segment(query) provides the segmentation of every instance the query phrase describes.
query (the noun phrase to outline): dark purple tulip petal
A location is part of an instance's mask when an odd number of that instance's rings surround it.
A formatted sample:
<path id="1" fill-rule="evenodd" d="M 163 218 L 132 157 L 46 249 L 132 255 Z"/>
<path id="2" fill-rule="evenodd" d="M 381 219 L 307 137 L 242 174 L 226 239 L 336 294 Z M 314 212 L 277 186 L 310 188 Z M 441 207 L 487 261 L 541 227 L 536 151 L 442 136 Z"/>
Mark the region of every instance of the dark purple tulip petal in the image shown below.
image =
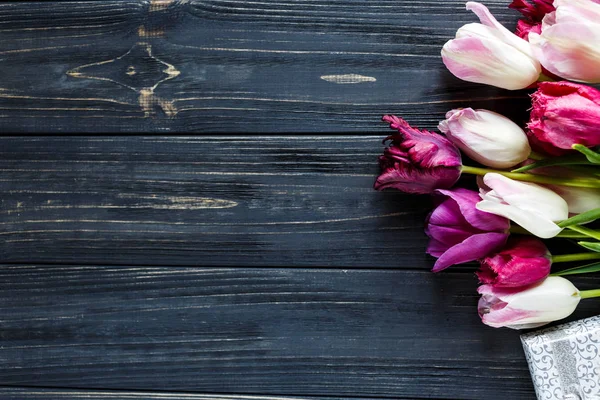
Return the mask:
<path id="1" fill-rule="evenodd" d="M 462 164 L 459 150 L 444 136 L 423 130 L 414 129 L 403 119 L 393 116 L 384 116 L 383 120 L 389 123 L 391 128 L 399 131 L 388 137 L 386 141 L 391 140 L 391 144 L 385 150 L 379 161 L 382 172 L 374 184 L 375 190 L 382 190 L 392 188 L 409 193 L 422 194 L 431 193 L 438 188 L 451 188 L 459 178 Z"/>

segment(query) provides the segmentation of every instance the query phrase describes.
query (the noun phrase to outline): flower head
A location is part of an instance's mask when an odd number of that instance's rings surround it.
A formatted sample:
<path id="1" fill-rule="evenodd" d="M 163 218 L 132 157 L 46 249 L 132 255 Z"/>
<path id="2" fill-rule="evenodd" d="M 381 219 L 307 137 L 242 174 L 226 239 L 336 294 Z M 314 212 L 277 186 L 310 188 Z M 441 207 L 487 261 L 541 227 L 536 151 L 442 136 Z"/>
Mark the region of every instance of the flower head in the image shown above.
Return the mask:
<path id="1" fill-rule="evenodd" d="M 522 89 L 531 85 L 537 81 L 541 72 L 541 65 L 535 58 L 529 43 L 511 32 L 499 23 L 484 5 L 476 2 L 467 2 L 467 9 L 473 11 L 479 18 L 481 23 L 474 23 L 465 25 L 456 32 L 456 37 L 445 44 L 441 52 L 443 61 L 449 71 L 459 78 L 467 81 L 486 84 L 511 90 Z"/>
<path id="2" fill-rule="evenodd" d="M 591 147 L 600 145 L 600 91 L 592 87 L 565 81 L 559 82 L 543 82 L 539 84 L 538 89 L 532 96 L 533 105 L 528 126 L 530 139 L 533 147 L 542 152 L 553 155 L 561 155 L 570 151 L 573 144 L 580 144 Z"/>
<path id="3" fill-rule="evenodd" d="M 457 188 L 450 190 L 436 190 L 441 196 L 441 201 L 428 217 L 427 221 L 426 234 L 431 238 L 426 252 L 438 258 L 433 268 L 434 273 L 440 271 L 454 264 L 464 263 L 485 257 L 489 254 L 502 248 L 508 237 L 508 230 L 510 226 L 508 219 L 477 210 L 476 203 L 480 200 L 477 192 L 462 188 Z"/>
<path id="4" fill-rule="evenodd" d="M 551 190 L 533 183 L 515 181 L 496 173 L 487 173 L 483 179 L 483 185 L 480 189 L 480 195 L 482 199 L 476 206 L 478 210 L 506 217 L 515 222 L 536 236 L 543 238 L 550 238 L 555 236 L 563 230 L 555 222 L 568 219 L 568 205 L 564 199 Z"/>
<path id="5" fill-rule="evenodd" d="M 440 122 L 438 128 L 459 148 L 469 157 L 487 166 L 495 168 L 509 168 L 527 159 L 531 151 L 525 132 L 516 124 L 502 115 L 486 110 L 474 110 L 470 108 L 450 110 L 446 115 L 446 120 Z"/>
<path id="6" fill-rule="evenodd" d="M 476 273 L 482 283 L 488 284 L 497 287 L 517 287 L 530 285 L 538 282 L 546 278 L 550 272 L 552 262 L 550 253 L 542 241 L 532 237 L 519 237 L 515 238 L 510 238 L 506 246 L 499 252 L 481 259 L 481 269 Z"/>
<path id="7" fill-rule="evenodd" d="M 600 82 L 600 26 L 598 22 L 600 18 L 600 3 L 590 0 L 555 0 L 553 4 L 556 10 L 547 14 L 543 19 L 540 33 L 531 32 L 528 37 L 536 57 L 545 68 L 552 73 L 565 79 L 584 82 Z"/>
<path id="8" fill-rule="evenodd" d="M 390 127 L 399 131 L 388 137 L 386 141 L 391 140 L 391 143 L 379 160 L 382 173 L 377 179 L 374 186 L 375 190 L 382 190 L 388 188 L 394 188 L 409 193 L 418 193 L 423 194 L 432 192 L 438 188 L 449 188 L 460 178 L 461 158 L 459 150 L 444 136 L 427 131 L 413 128 L 403 119 L 389 115 L 385 115 L 382 120 L 390 123 Z"/>
<path id="9" fill-rule="evenodd" d="M 514 329 L 526 329 L 538 327 L 569 316 L 576 308 L 581 298 L 579 290 L 569 281 L 560 277 L 548 277 L 540 283 L 520 288 L 503 288 L 491 285 L 483 285 L 478 288 L 478 292 L 481 296 L 478 306 L 478 311 L 483 323 L 493 327 L 506 327 Z"/>
<path id="10" fill-rule="evenodd" d="M 553 4 L 553 0 L 513 0 L 511 4 L 507 7 L 517 10 L 524 16 L 526 20 L 534 22 L 541 22 L 545 15 L 556 10 Z"/>

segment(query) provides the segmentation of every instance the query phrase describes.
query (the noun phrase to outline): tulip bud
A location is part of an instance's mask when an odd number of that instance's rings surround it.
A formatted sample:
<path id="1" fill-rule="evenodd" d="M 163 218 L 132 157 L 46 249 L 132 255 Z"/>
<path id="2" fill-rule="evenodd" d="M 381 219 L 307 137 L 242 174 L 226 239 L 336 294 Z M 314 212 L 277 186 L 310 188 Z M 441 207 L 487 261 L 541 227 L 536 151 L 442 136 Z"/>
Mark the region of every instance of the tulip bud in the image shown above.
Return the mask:
<path id="1" fill-rule="evenodd" d="M 522 288 L 503 288 L 490 285 L 483 285 L 478 288 L 478 293 L 482 294 L 478 306 L 478 311 L 483 323 L 493 327 L 507 327 L 513 329 L 526 329 L 538 327 L 566 317 L 574 312 L 581 298 L 579 290 L 569 281 L 560 277 L 549 277 L 540 283 Z"/>
<path id="2" fill-rule="evenodd" d="M 589 86 L 562 81 L 560 82 L 543 82 L 539 84 L 538 89 L 532 96 L 533 101 L 530 121 L 527 125 L 532 146 L 537 150 L 552 155 L 561 155 L 570 152 L 573 144 L 579 144 L 589 147 L 600 146 L 600 91 Z M 600 63 L 597 69 L 600 70 Z"/>
<path id="3" fill-rule="evenodd" d="M 483 180 L 485 187 L 480 187 L 480 194 L 482 201 L 477 204 L 477 209 L 508 218 L 538 237 L 549 238 L 556 236 L 562 229 L 554 222 L 563 220 L 568 218 L 568 206 L 565 200 L 557 194 L 549 189 L 532 183 L 515 181 L 496 173 L 489 173 L 484 176 Z"/>
<path id="4" fill-rule="evenodd" d="M 532 237 L 519 237 L 515 238 L 510 238 L 505 248 L 499 252 L 484 258 L 481 261 L 481 269 L 476 273 L 482 283 L 493 285 L 495 287 L 517 287 L 530 285 L 539 282 L 547 277 L 550 272 L 552 262 L 550 253 L 542 241 Z"/>
<path id="5" fill-rule="evenodd" d="M 389 188 L 393 188 L 404 192 L 422 194 L 431 193 L 438 188 L 451 188 L 459 178 L 462 165 L 460 151 L 444 136 L 427 131 L 413 128 L 403 119 L 393 116 L 384 116 L 383 120 L 390 123 L 390 127 L 399 131 L 386 139 L 392 141 L 389 147 L 385 149 L 384 154 L 379 158 L 380 166 L 383 171 L 376 181 L 374 187 L 377 191 Z"/>
<path id="6" fill-rule="evenodd" d="M 438 258 L 433 268 L 433 272 L 438 272 L 454 264 L 464 263 L 485 257 L 489 254 L 500 249 L 506 242 L 510 225 L 508 219 L 477 210 L 476 205 L 479 200 L 477 192 L 462 188 L 457 188 L 450 190 L 437 190 L 443 199 L 427 218 L 426 223 L 426 234 L 431 238 L 426 252 Z"/>
<path id="7" fill-rule="evenodd" d="M 512 167 L 526 160 L 531 152 L 525 132 L 516 124 L 502 115 L 486 110 L 474 110 L 470 108 L 450 110 L 446 115 L 446 120 L 440 122 L 438 128 L 461 150 L 472 159 L 492 168 L 507 168 Z"/>
<path id="8" fill-rule="evenodd" d="M 443 61 L 449 71 L 459 78 L 467 81 L 486 84 L 512 90 L 525 88 L 537 81 L 541 72 L 541 65 L 535 58 L 528 42 L 515 35 L 499 23 L 484 5 L 476 2 L 468 2 L 466 8 L 473 11 L 479 18 L 481 23 L 474 23 L 465 25 L 458 30 L 455 37 L 444 45 L 441 53 Z"/>
<path id="9" fill-rule="evenodd" d="M 554 6 L 557 10 L 548 14 L 544 18 L 542 24 L 541 35 L 534 32 L 529 33 L 529 39 L 536 57 L 544 67 L 552 73 L 565 79 L 584 82 L 600 82 L 600 26 L 598 22 L 600 18 L 600 3 L 588 0 L 554 0 Z"/>

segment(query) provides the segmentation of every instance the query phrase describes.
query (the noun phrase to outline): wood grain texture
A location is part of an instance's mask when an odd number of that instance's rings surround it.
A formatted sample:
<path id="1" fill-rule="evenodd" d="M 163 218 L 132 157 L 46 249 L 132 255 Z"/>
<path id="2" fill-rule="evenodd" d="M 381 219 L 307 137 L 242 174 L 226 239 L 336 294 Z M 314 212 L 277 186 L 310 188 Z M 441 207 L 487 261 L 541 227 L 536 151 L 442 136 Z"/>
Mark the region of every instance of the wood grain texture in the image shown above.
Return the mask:
<path id="1" fill-rule="evenodd" d="M 386 130 L 378 121 L 383 113 L 398 113 L 424 128 L 434 128 L 447 110 L 462 106 L 493 109 L 521 120 L 528 105 L 527 95 L 461 82 L 444 69 L 439 49 L 462 24 L 477 21 L 475 16 L 464 9 L 464 0 L 442 0 L 417 3 L 407 0 L 335 0 L 326 4 L 315 0 L 274 1 L 202 0 L 111 0 L 95 1 L 0 2 L 0 130 L 6 132 L 272 132 L 358 132 Z M 485 2 L 499 19 L 512 29 L 518 13 L 507 9 L 508 0 Z"/>
<path id="2" fill-rule="evenodd" d="M 270 396 L 254 395 L 232 394 L 211 394 L 168 392 L 130 391 L 113 391 L 91 390 L 61 389 L 33 388 L 0 387 L 0 397 L 4 400 L 120 400 L 343 400 L 343 398 L 336 397 L 294 396 Z M 353 397 L 354 400 L 374 400 L 371 398 L 357 397 Z"/>
<path id="3" fill-rule="evenodd" d="M 163 265 L 217 265 L 383 267 L 431 269 L 431 259 L 423 253 L 427 240 L 423 232 L 423 221 L 431 205 L 428 196 L 407 196 L 398 192 L 376 192 L 371 188 L 378 171 L 376 157 L 383 148 L 380 137 L 319 136 L 285 137 L 48 137 L 0 137 L 0 257 L 6 262 L 60 262 Z"/>
<path id="4" fill-rule="evenodd" d="M 0 268 L 1 361 L 0 380 L 4 385 L 117 389 L 279 395 L 352 396 L 407 398 L 532 399 L 533 390 L 517 331 L 490 328 L 481 324 L 476 311 L 476 280 L 471 274 L 392 270 L 190 268 L 8 265 Z M 598 300 L 584 300 L 573 319 L 594 314 L 598 306 Z M 576 278 L 575 283 L 582 289 L 598 286 L 598 278 Z"/>

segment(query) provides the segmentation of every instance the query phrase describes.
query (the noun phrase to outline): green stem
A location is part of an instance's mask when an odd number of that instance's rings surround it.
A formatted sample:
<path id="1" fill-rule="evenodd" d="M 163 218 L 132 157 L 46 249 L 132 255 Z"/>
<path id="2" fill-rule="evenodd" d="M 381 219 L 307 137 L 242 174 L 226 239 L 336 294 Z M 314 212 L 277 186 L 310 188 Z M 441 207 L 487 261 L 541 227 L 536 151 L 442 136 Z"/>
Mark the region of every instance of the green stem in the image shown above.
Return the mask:
<path id="1" fill-rule="evenodd" d="M 587 239 L 590 237 L 587 235 L 578 233 L 574 231 L 563 231 L 554 237 L 562 238 L 579 239 Z M 530 232 L 520 226 L 516 225 L 511 225 L 509 232 L 513 234 L 529 235 L 532 236 Z"/>
<path id="2" fill-rule="evenodd" d="M 554 263 L 567 262 L 578 261 L 591 260 L 600 259 L 600 253 L 590 252 L 585 253 L 579 253 L 560 255 L 556 255 L 552 256 L 552 262 Z"/>
<path id="3" fill-rule="evenodd" d="M 535 152 L 531 151 L 529 158 L 536 161 L 544 160 L 546 157 L 542 155 Z"/>
<path id="4" fill-rule="evenodd" d="M 531 182 L 545 184 L 551 184 L 563 186 L 590 188 L 600 188 L 600 179 L 588 178 L 562 178 L 522 173 L 517 173 L 491 169 L 467 166 L 463 164 L 461 171 L 464 173 L 478 175 L 482 176 L 488 173 L 497 173 L 512 179 L 514 180 Z"/>
<path id="5" fill-rule="evenodd" d="M 583 299 L 589 298 L 600 297 L 600 289 L 596 289 L 592 290 L 588 290 L 580 291 L 580 297 Z"/>
<path id="6" fill-rule="evenodd" d="M 587 228 L 580 226 L 574 225 L 572 226 L 568 226 L 567 228 L 569 229 L 585 235 L 589 237 L 593 238 L 597 240 L 600 240 L 600 232 L 598 231 Z"/>

